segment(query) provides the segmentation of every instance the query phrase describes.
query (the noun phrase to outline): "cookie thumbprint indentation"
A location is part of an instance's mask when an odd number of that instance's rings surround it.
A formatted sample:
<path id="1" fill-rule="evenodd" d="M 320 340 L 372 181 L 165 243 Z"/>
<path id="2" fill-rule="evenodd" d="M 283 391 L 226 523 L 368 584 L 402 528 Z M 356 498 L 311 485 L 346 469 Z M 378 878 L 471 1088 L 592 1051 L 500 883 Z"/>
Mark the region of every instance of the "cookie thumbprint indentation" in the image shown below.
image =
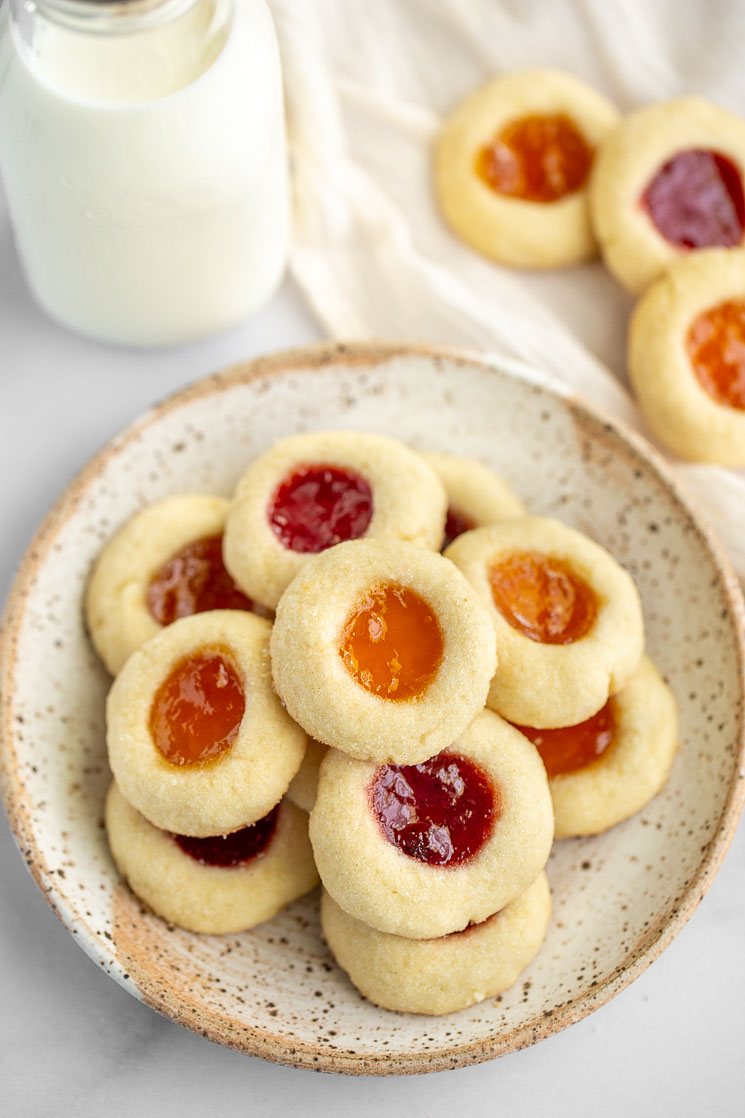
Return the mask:
<path id="1" fill-rule="evenodd" d="M 501 808 L 499 792 L 481 769 L 460 755 L 444 752 L 416 766 L 382 766 L 377 769 L 370 790 L 372 809 L 387 840 L 408 856 L 430 865 L 443 866 L 459 865 L 473 858 L 488 840 L 500 815 Z"/>
<path id="2" fill-rule="evenodd" d="M 742 243 L 745 230 L 745 198 L 740 170 L 728 158 L 711 150 L 697 149 L 678 152 L 658 170 L 642 194 L 641 203 L 660 234 L 670 243 L 680 248 L 733 247 Z"/>
<path id="3" fill-rule="evenodd" d="M 598 611 L 598 600 L 592 588 L 563 560 L 535 552 L 510 554 L 491 566 L 488 576 L 494 603 L 509 625 L 532 641 L 549 644 L 569 644 L 581 639 L 590 629 Z"/>
<path id="4" fill-rule="evenodd" d="M 435 613 L 426 601 L 411 589 L 395 585 L 384 585 L 370 590 L 349 616 L 343 631 L 339 652 L 349 675 L 366 690 L 384 698 L 401 700 L 420 695 L 433 680 L 441 663 L 444 645 L 442 633 Z"/>
<path id="5" fill-rule="evenodd" d="M 593 151 L 570 118 L 564 114 L 535 114 L 510 122 L 492 140 L 479 151 L 476 160 L 476 173 L 493 191 L 506 196 L 539 203 L 551 203 L 584 188 L 593 160 Z"/>
<path id="6" fill-rule="evenodd" d="M 283 481 L 274 495 L 268 511 L 269 522 L 276 536 L 287 549 L 300 553 L 318 553 L 337 544 L 361 537 L 367 529 L 373 514 L 373 499 L 371 486 L 364 477 L 352 470 L 328 465 L 313 465 L 298 469 Z"/>
<path id="7" fill-rule="evenodd" d="M 697 379 L 706 392 L 719 404 L 745 411 L 745 300 L 730 300 L 699 314 L 689 328 L 686 335 L 686 350 Z"/>
<path id="8" fill-rule="evenodd" d="M 156 690 L 150 713 L 150 729 L 155 745 L 166 760 L 180 766 L 214 760 L 229 749 L 236 739 L 245 710 L 245 695 L 239 675 L 228 654 L 217 650 L 207 650 L 186 656 L 178 662 Z"/>
<path id="9" fill-rule="evenodd" d="M 460 535 L 475 528 L 476 524 L 473 519 L 460 511 L 456 508 L 449 506 L 447 512 L 444 534 L 444 541 L 441 550 L 442 552 Z"/>
<path id="10" fill-rule="evenodd" d="M 598 712 L 586 720 L 574 725 L 561 728 L 540 729 L 516 724 L 517 729 L 535 745 L 543 761 L 549 778 L 577 771 L 593 763 L 607 750 L 614 740 L 617 728 L 612 699 L 608 701 Z"/>
<path id="11" fill-rule="evenodd" d="M 166 626 L 179 618 L 216 609 L 234 609 L 251 610 L 252 601 L 239 590 L 225 568 L 222 553 L 222 533 L 189 542 L 172 555 L 151 578 L 147 591 L 147 605 L 152 616 L 159 624 Z"/>
<path id="12" fill-rule="evenodd" d="M 241 866 L 265 852 L 273 837 L 276 829 L 279 805 L 276 805 L 270 812 L 257 821 L 227 835 L 198 838 L 181 835 L 173 835 L 174 840 L 183 851 L 196 861 L 204 865 L 226 868 Z"/>

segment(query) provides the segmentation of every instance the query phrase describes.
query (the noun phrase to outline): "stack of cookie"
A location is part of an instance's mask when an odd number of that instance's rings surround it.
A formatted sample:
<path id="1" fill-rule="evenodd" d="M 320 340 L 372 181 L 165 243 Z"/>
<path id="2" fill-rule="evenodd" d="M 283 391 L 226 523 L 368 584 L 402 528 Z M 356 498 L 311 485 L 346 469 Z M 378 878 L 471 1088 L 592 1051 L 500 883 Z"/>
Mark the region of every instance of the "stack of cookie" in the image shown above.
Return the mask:
<path id="1" fill-rule="evenodd" d="M 745 120 L 696 96 L 645 106 L 622 118 L 612 104 L 576 77 L 553 70 L 525 70 L 500 75 L 458 104 L 443 126 L 434 153 L 436 191 L 442 212 L 451 228 L 473 247 L 503 264 L 540 269 L 571 265 L 600 253 L 607 268 L 628 291 L 641 297 L 631 321 L 628 371 L 639 402 L 654 434 L 679 457 L 737 467 L 745 465 Z"/>
<path id="2" fill-rule="evenodd" d="M 86 609 L 92 639 L 115 677 L 107 707 L 109 757 L 114 777 L 105 815 L 112 853 L 135 892 L 164 917 L 196 931 L 234 931 L 257 923 L 322 879 L 322 929 L 337 959 L 363 993 L 382 1007 L 439 1014 L 471 1004 L 509 987 L 540 948 L 551 912 L 545 866 L 555 835 L 595 833 L 629 816 L 656 793 L 667 775 L 676 744 L 674 701 L 644 653 L 640 599 L 628 574 L 597 544 L 556 521 L 530 517 L 498 478 L 478 462 L 418 453 L 387 437 L 346 431 L 298 436 L 279 442 L 247 468 L 231 502 L 205 496 L 177 497 L 142 511 L 103 552 L 90 582 Z"/>

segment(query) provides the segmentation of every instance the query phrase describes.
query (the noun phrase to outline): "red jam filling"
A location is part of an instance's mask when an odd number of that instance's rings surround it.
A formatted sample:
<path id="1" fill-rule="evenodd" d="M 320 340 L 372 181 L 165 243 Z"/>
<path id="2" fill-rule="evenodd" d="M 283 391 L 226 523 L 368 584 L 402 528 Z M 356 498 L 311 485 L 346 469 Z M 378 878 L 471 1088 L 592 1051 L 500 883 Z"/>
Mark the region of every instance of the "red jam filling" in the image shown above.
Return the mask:
<path id="1" fill-rule="evenodd" d="M 695 374 L 702 387 L 717 403 L 745 411 L 745 300 L 733 300 L 721 304 L 699 315 L 689 327 L 686 337 L 686 349 Z"/>
<path id="2" fill-rule="evenodd" d="M 549 778 L 579 770 L 591 764 L 599 758 L 613 742 L 617 727 L 612 701 L 608 702 L 592 717 L 578 724 L 562 728 L 540 729 L 519 725 L 515 727 L 533 742 L 540 754 Z"/>
<path id="3" fill-rule="evenodd" d="M 273 837 L 276 828 L 278 809 L 278 804 L 265 816 L 254 823 L 227 835 L 202 838 L 179 835 L 173 835 L 174 840 L 183 851 L 198 862 L 204 865 L 228 868 L 240 866 L 265 852 Z"/>
<path id="4" fill-rule="evenodd" d="M 175 553 L 153 576 L 147 589 L 147 605 L 152 616 L 160 625 L 167 626 L 176 619 L 215 609 L 232 609 L 251 610 L 252 602 L 236 586 L 224 565 L 222 554 L 222 534 L 191 541 Z"/>
<path id="5" fill-rule="evenodd" d="M 745 198 L 740 170 L 727 158 L 711 150 L 695 149 L 680 152 L 667 161 L 656 173 L 641 196 L 641 203 L 662 237 L 679 248 L 697 248 L 741 245 L 745 229 Z"/>
<path id="6" fill-rule="evenodd" d="M 365 478 L 349 469 L 326 465 L 314 465 L 299 468 L 281 483 L 272 500 L 268 512 L 269 521 L 274 532 L 285 547 L 298 553 L 318 553 L 336 544 L 361 537 L 367 529 L 373 514 L 372 490 Z"/>
<path id="7" fill-rule="evenodd" d="M 443 639 L 437 617 L 426 601 L 409 588 L 394 585 L 384 585 L 370 590 L 350 615 L 343 630 L 339 652 L 349 675 L 366 690 L 384 698 L 400 700 L 421 694 L 435 677 L 442 659 Z"/>
<path id="8" fill-rule="evenodd" d="M 444 752 L 416 766 L 382 766 L 377 769 L 370 788 L 371 807 L 387 840 L 408 856 L 430 865 L 445 866 L 461 865 L 476 855 L 490 836 L 501 814 L 500 795 L 488 777 L 474 764 L 460 755 Z"/>
<path id="9" fill-rule="evenodd" d="M 441 550 L 445 550 L 456 538 L 465 532 L 473 529 L 477 526 L 472 519 L 453 507 L 449 507 L 447 513 L 446 521 L 444 530 L 445 536 Z"/>
<path id="10" fill-rule="evenodd" d="M 155 745 L 166 760 L 180 766 L 213 760 L 229 749 L 236 738 L 245 709 L 245 695 L 239 675 L 228 654 L 219 650 L 205 650 L 185 657 L 179 661 L 155 692 L 150 712 L 150 729 Z"/>
<path id="11" fill-rule="evenodd" d="M 540 203 L 551 203 L 582 189 L 591 169 L 594 152 L 569 117 L 564 114 L 534 114 L 510 122 L 477 154 L 475 167 L 477 175 L 493 190 L 502 195 Z"/>
<path id="12" fill-rule="evenodd" d="M 494 602 L 498 610 L 511 626 L 533 641 L 550 644 L 569 644 L 583 637 L 590 629 L 597 613 L 598 601 L 593 589 L 579 577 L 566 561 L 538 553 L 512 553 L 490 568 L 488 576 Z"/>

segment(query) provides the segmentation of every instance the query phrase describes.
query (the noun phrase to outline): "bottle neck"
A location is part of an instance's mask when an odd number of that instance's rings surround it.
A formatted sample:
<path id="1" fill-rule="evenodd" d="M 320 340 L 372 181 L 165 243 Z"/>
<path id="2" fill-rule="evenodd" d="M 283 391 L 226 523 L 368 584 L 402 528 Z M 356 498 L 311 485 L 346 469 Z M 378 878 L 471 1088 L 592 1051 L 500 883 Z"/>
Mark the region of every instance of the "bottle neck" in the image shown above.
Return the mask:
<path id="1" fill-rule="evenodd" d="M 233 0 L 10 0 L 11 29 L 16 47 L 34 76 L 63 96 L 102 105 L 128 105 L 165 97 L 192 83 L 212 65 L 227 40 L 232 20 Z"/>

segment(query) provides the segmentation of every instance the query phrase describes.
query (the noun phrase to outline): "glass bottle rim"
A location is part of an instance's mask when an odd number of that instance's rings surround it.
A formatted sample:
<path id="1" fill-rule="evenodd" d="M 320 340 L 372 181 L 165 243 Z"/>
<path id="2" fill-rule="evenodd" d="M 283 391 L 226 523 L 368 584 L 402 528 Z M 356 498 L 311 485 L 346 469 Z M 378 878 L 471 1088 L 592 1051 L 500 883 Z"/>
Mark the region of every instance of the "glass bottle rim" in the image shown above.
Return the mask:
<path id="1" fill-rule="evenodd" d="M 36 15 L 68 28 L 93 33 L 131 33 L 135 31 L 159 26 L 177 19 L 198 0 L 11 0 L 12 7 L 27 19 Z"/>

